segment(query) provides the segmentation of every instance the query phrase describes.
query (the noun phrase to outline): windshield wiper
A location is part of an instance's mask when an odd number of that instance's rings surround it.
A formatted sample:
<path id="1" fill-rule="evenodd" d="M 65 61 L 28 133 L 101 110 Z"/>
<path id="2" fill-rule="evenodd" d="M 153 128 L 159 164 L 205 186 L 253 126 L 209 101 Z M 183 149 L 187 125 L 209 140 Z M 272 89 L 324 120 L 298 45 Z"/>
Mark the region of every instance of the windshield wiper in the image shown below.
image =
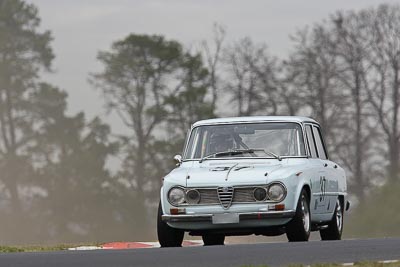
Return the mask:
<path id="1" fill-rule="evenodd" d="M 199 163 L 202 163 L 203 161 L 213 157 L 228 155 L 235 155 L 239 154 L 250 153 L 254 152 L 253 149 L 246 149 L 242 150 L 231 150 L 220 152 L 213 153 L 204 157 L 199 160 Z"/>
<path id="2" fill-rule="evenodd" d="M 263 152 L 268 155 L 272 156 L 280 161 L 282 160 L 281 156 L 269 151 L 267 151 L 264 149 L 248 149 L 251 150 L 254 152 Z"/>
<path id="3" fill-rule="evenodd" d="M 232 150 L 220 152 L 218 152 L 208 155 L 204 157 L 199 160 L 199 163 L 202 163 L 203 161 L 213 157 L 228 155 L 234 155 L 248 153 L 254 154 L 254 152 L 259 152 L 259 151 L 263 152 L 268 155 L 272 156 L 280 161 L 282 160 L 282 158 L 274 153 L 267 151 L 263 149 L 243 149 L 241 150 Z"/>

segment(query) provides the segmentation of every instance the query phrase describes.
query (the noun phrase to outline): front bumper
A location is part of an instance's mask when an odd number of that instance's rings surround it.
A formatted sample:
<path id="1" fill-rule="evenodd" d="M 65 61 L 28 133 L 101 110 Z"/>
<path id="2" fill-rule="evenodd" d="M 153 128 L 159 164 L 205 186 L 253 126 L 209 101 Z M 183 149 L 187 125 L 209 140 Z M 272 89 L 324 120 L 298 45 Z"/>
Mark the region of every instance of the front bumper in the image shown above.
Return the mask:
<path id="1" fill-rule="evenodd" d="M 239 221 L 246 220 L 252 220 L 273 219 L 277 219 L 292 218 L 295 214 L 295 210 L 288 210 L 284 211 L 277 211 L 259 212 L 239 213 Z M 195 215 L 189 214 L 185 214 L 183 215 L 162 215 L 162 221 L 173 223 L 178 222 L 212 222 L 213 214 L 199 214 Z"/>

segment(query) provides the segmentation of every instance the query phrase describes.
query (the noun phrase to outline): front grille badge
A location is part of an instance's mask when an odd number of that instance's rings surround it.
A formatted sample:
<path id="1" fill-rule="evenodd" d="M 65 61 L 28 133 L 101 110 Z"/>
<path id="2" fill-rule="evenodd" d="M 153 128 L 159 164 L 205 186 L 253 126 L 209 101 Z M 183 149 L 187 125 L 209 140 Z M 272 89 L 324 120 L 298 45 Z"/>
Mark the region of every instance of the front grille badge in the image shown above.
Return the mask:
<path id="1" fill-rule="evenodd" d="M 234 188 L 232 187 L 219 187 L 218 190 L 218 198 L 220 202 L 224 209 L 228 209 L 231 206 L 233 198 L 234 192 Z"/>

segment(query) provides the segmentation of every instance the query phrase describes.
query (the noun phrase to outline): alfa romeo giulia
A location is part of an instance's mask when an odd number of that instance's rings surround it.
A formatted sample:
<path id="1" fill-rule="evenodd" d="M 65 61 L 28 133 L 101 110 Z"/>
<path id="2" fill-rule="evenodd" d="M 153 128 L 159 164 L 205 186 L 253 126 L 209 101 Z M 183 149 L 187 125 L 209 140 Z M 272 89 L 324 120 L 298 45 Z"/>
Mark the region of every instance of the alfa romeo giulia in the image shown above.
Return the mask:
<path id="1" fill-rule="evenodd" d="M 322 240 L 341 240 L 344 213 L 349 207 L 345 172 L 338 164 L 330 160 L 320 126 L 315 120 L 306 117 L 284 116 L 258 116 L 254 117 L 222 118 L 199 121 L 194 123 L 188 135 L 182 155 L 174 156 L 178 166 L 163 178 L 163 185 L 160 192 L 161 200 L 159 205 L 157 229 L 159 241 L 162 247 L 172 247 L 181 246 L 185 232 L 195 236 L 201 236 L 205 245 L 224 245 L 225 236 L 254 234 L 271 236 L 285 234 L 289 241 L 308 241 L 311 231 L 319 231 Z"/>

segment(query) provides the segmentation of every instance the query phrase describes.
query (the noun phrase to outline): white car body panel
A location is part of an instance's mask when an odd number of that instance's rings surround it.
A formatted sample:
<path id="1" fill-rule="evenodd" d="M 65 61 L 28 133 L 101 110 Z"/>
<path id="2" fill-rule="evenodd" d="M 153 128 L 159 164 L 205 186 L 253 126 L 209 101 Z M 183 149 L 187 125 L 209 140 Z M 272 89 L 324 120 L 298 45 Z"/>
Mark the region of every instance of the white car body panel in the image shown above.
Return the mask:
<path id="1" fill-rule="evenodd" d="M 283 226 L 290 221 L 291 217 L 276 218 L 253 220 L 241 220 L 237 223 L 214 223 L 210 221 L 195 220 L 187 221 L 171 220 L 172 217 L 177 218 L 182 215 L 171 215 L 170 209 L 176 208 L 168 202 L 167 195 L 170 189 L 177 186 L 187 189 L 196 188 L 240 187 L 245 186 L 267 185 L 273 182 L 280 182 L 286 187 L 287 191 L 286 197 L 282 202 L 274 203 L 270 201 L 251 203 L 234 203 L 227 209 L 220 204 L 206 205 L 183 205 L 185 216 L 199 216 L 203 215 L 253 213 L 275 213 L 270 210 L 270 205 L 285 204 L 285 211 L 295 211 L 299 197 L 303 188 L 307 188 L 310 192 L 310 204 L 311 220 L 313 224 L 322 224 L 332 219 L 336 201 L 340 197 L 343 203 L 347 203 L 347 189 L 345 171 L 333 161 L 323 159 L 306 157 L 294 157 L 278 159 L 272 158 L 242 158 L 210 158 L 200 163 L 198 159 L 190 160 L 185 160 L 176 168 L 166 175 L 160 192 L 163 217 L 170 227 L 181 229 L 188 231 L 237 228 L 250 229 L 261 227 L 278 226 Z M 295 122 L 301 125 L 304 134 L 305 123 L 319 126 L 317 122 L 309 118 L 288 116 L 258 116 L 256 117 L 244 117 L 206 120 L 194 123 L 191 130 L 202 125 L 209 125 L 239 123 Z M 307 155 L 311 154 L 305 143 Z"/>

